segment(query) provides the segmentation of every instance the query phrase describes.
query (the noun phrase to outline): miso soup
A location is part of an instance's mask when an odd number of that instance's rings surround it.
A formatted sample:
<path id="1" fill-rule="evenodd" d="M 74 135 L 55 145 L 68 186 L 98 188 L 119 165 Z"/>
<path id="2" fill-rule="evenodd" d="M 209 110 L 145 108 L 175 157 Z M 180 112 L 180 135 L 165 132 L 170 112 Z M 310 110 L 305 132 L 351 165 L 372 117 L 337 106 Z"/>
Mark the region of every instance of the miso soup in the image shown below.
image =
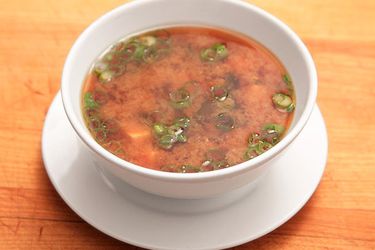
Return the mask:
<path id="1" fill-rule="evenodd" d="M 292 119 L 295 106 L 295 98 L 291 79 L 283 65 L 273 54 L 260 44 L 248 37 L 224 30 L 200 27 L 174 27 L 150 31 L 122 39 L 111 46 L 95 61 L 85 80 L 82 97 L 82 111 L 89 131 L 98 143 L 113 154 L 125 160 L 146 168 L 164 171 L 185 173 L 211 171 L 226 168 L 251 159 L 260 155 L 278 143 L 286 132 Z"/>

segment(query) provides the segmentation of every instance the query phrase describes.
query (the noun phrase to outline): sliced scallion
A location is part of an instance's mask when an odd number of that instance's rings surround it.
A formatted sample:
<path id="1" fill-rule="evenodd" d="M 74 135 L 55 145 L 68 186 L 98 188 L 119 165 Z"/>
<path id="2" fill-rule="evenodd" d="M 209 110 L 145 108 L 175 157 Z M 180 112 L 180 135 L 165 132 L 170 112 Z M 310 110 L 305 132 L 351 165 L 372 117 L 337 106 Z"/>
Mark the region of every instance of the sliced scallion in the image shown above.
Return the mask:
<path id="1" fill-rule="evenodd" d="M 180 109 L 188 107 L 190 104 L 190 94 L 185 88 L 181 88 L 177 90 L 172 92 L 169 94 L 171 101 L 172 106 L 175 108 Z"/>
<path id="2" fill-rule="evenodd" d="M 184 129 L 182 127 L 174 125 L 173 125 L 169 127 L 168 130 L 168 134 L 172 135 L 177 136 L 183 133 L 184 131 Z"/>
<path id="3" fill-rule="evenodd" d="M 200 172 L 201 170 L 199 167 L 188 164 L 186 164 L 179 166 L 173 165 L 169 165 L 161 166 L 160 169 L 162 171 L 168 172 L 181 173 L 193 173 Z"/>
<path id="4" fill-rule="evenodd" d="M 111 51 L 110 51 L 104 55 L 103 58 L 105 61 L 109 62 L 113 60 L 115 56 L 115 52 Z"/>
<path id="5" fill-rule="evenodd" d="M 285 129 L 284 126 L 278 124 L 272 123 L 267 123 L 269 124 L 265 124 L 262 129 L 268 133 L 278 133 L 279 135 L 283 133 Z"/>
<path id="6" fill-rule="evenodd" d="M 266 151 L 270 149 L 273 145 L 271 143 L 264 141 L 260 140 L 255 143 L 251 144 L 250 144 L 245 152 L 244 157 L 245 160 L 249 160 L 254 158 L 262 154 Z"/>
<path id="7" fill-rule="evenodd" d="M 182 117 L 175 119 L 174 123 L 175 125 L 180 127 L 185 128 L 189 127 L 190 123 L 190 119 L 187 117 Z"/>
<path id="8" fill-rule="evenodd" d="M 153 131 L 156 135 L 160 136 L 166 133 L 168 129 L 167 126 L 163 125 L 165 124 L 159 123 L 155 123 L 153 126 Z"/>
<path id="9" fill-rule="evenodd" d="M 295 104 L 293 103 L 287 107 L 285 111 L 289 113 L 293 111 L 294 111 L 295 107 Z"/>
<path id="10" fill-rule="evenodd" d="M 261 141 L 261 137 L 260 134 L 256 133 L 252 133 L 250 136 L 248 141 L 249 145 L 255 144 L 259 142 L 260 139 Z"/>
<path id="11" fill-rule="evenodd" d="M 183 143 L 187 142 L 187 136 L 185 134 L 181 133 L 182 134 L 178 134 L 176 138 L 178 142 L 182 142 Z"/>
<path id="12" fill-rule="evenodd" d="M 277 93 L 272 96 L 272 100 L 274 104 L 279 110 L 287 112 L 292 112 L 294 109 L 294 104 L 292 98 L 288 95 L 281 93 Z"/>
<path id="13" fill-rule="evenodd" d="M 259 141 L 256 145 L 255 150 L 257 153 L 259 155 L 263 153 L 269 149 L 272 148 L 272 144 L 268 142 L 264 141 Z"/>
<path id="14" fill-rule="evenodd" d="M 258 157 L 258 155 L 255 149 L 257 147 L 253 146 L 251 146 L 245 151 L 244 155 L 244 159 L 247 160 L 249 160 L 255 158 L 257 155 Z"/>
<path id="15" fill-rule="evenodd" d="M 200 172 L 200 168 L 195 166 L 186 164 L 187 165 L 183 165 L 180 167 L 181 173 L 191 173 Z"/>
<path id="16" fill-rule="evenodd" d="M 199 82 L 198 82 L 194 80 L 190 80 L 192 81 L 187 81 L 183 86 L 182 88 L 186 90 L 189 94 L 190 95 L 190 99 L 192 99 L 201 94 L 202 90 Z"/>
<path id="17" fill-rule="evenodd" d="M 177 172 L 177 166 L 175 165 L 163 165 L 165 166 L 161 166 L 160 169 L 161 171 L 168 172 Z"/>
<path id="18" fill-rule="evenodd" d="M 205 160 L 201 165 L 201 171 L 204 172 L 210 171 L 214 170 L 214 167 L 211 161 L 209 160 Z"/>
<path id="19" fill-rule="evenodd" d="M 145 45 L 149 47 L 155 45 L 157 41 L 157 38 L 153 36 L 147 35 L 148 36 L 143 36 L 139 38 L 141 42 Z"/>
<path id="20" fill-rule="evenodd" d="M 102 74 L 103 72 L 107 70 L 109 66 L 108 63 L 107 63 L 100 61 L 96 63 L 94 67 L 94 72 L 98 75 Z"/>
<path id="21" fill-rule="evenodd" d="M 113 72 L 109 70 L 105 70 L 105 71 L 101 73 L 98 77 L 99 81 L 102 83 L 106 83 L 110 82 L 113 78 L 114 77 L 114 73 Z"/>
<path id="22" fill-rule="evenodd" d="M 146 48 L 147 47 L 142 44 L 138 44 L 137 43 L 136 48 L 133 54 L 134 59 L 138 60 L 142 60 L 146 49 Z"/>
<path id="23" fill-rule="evenodd" d="M 176 136 L 168 134 L 164 135 L 159 138 L 159 146 L 165 149 L 171 149 L 173 145 L 176 141 L 177 140 Z"/>
<path id="24" fill-rule="evenodd" d="M 209 48 L 203 49 L 201 52 L 200 56 L 202 61 L 209 62 L 214 62 L 222 60 L 228 57 L 228 49 L 227 49 L 225 44 L 220 43 L 216 43 Z"/>
<path id="25" fill-rule="evenodd" d="M 221 113 L 217 115 L 216 120 L 216 124 L 215 124 L 217 128 L 223 131 L 228 131 L 234 128 L 234 120 L 229 114 L 225 113 Z"/>
<path id="26" fill-rule="evenodd" d="M 166 149 L 171 149 L 174 145 L 175 143 L 180 142 L 178 143 L 183 143 L 187 142 L 188 139 L 185 133 L 184 133 L 186 128 L 188 128 L 190 123 L 190 119 L 186 117 L 181 117 L 176 119 L 175 118 L 174 124 L 168 126 L 162 123 L 158 122 L 153 124 L 152 129 L 158 141 L 158 144 L 161 148 Z"/>
<path id="27" fill-rule="evenodd" d="M 228 96 L 229 92 L 228 92 L 227 88 L 226 88 L 222 86 L 212 86 L 210 89 L 211 93 L 213 97 L 214 98 L 218 101 L 222 102 L 226 100 Z"/>
<path id="28" fill-rule="evenodd" d="M 151 35 L 158 38 L 159 39 L 163 41 L 168 41 L 170 38 L 170 34 L 168 30 L 164 29 L 158 29 L 160 30 L 154 31 L 152 32 Z"/>
<path id="29" fill-rule="evenodd" d="M 226 151 L 221 148 L 215 148 L 208 150 L 205 155 L 205 159 L 201 165 L 201 171 L 209 171 L 213 170 L 222 169 L 230 166 L 227 159 L 226 158 Z"/>
<path id="30" fill-rule="evenodd" d="M 151 63 L 157 60 L 159 56 L 159 55 L 158 51 L 152 48 L 148 48 L 144 50 L 143 59 L 143 61 L 147 63 Z"/>
<path id="31" fill-rule="evenodd" d="M 114 78 L 122 75 L 126 70 L 126 64 L 120 63 L 112 63 L 109 68 L 112 74 L 113 79 Z"/>
<path id="32" fill-rule="evenodd" d="M 226 168 L 230 166 L 227 160 L 225 159 L 220 161 L 214 162 L 213 161 L 214 168 L 215 170 L 222 169 Z"/>
<path id="33" fill-rule="evenodd" d="M 283 76 L 282 74 L 282 79 L 285 84 L 289 87 L 293 86 L 292 85 L 292 81 L 289 75 L 288 74 L 284 74 Z"/>
<path id="34" fill-rule="evenodd" d="M 263 128 L 262 132 L 261 134 L 257 133 L 252 133 L 249 138 L 248 140 L 249 144 L 247 149 L 244 154 L 244 159 L 247 160 L 251 159 L 257 156 L 262 154 L 266 151 L 273 147 L 279 140 L 280 132 L 281 134 L 284 128 L 280 125 L 276 124 L 266 124 Z"/>

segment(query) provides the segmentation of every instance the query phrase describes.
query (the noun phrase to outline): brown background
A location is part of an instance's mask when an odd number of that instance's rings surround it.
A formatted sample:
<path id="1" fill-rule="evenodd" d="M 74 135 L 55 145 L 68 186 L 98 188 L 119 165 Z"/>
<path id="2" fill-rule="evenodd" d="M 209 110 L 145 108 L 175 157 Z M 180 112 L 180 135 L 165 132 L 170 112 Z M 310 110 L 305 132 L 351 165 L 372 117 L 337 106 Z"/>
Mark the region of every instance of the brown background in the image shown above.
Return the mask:
<path id="1" fill-rule="evenodd" d="M 311 0 L 307 1 L 291 0 L 254 0 L 252 2 L 275 15 L 292 27 L 302 38 L 312 53 L 319 73 L 319 91 L 318 102 L 327 124 L 329 136 L 329 155 L 328 164 L 321 183 L 316 192 L 304 208 L 288 222 L 268 235 L 234 249 L 375 249 L 375 83 L 375 0 Z M 45 115 L 49 105 L 59 88 L 61 72 L 65 58 L 73 42 L 86 26 L 105 12 L 123 3 L 119 0 L 65 0 L 61 1 L 37 0 L 0 0 L 0 235 L 0 249 L 99 249 L 132 248 L 99 232 L 80 219 L 62 200 L 51 185 L 43 166 L 40 147 L 41 133 Z"/>

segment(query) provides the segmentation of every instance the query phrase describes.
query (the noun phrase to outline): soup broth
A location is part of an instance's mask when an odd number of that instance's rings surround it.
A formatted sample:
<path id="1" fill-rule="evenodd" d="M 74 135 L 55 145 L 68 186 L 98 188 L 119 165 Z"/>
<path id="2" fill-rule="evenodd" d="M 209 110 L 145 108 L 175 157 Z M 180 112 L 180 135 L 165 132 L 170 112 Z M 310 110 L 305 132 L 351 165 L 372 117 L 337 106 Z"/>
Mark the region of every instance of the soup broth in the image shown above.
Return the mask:
<path id="1" fill-rule="evenodd" d="M 253 158 L 265 152 L 280 141 L 292 120 L 295 102 L 292 82 L 286 70 L 277 58 L 260 44 L 247 37 L 220 29 L 197 27 L 174 27 L 146 32 L 119 41 L 102 54 L 93 65 L 85 81 L 82 98 L 82 110 L 89 131 L 98 143 L 113 154 L 125 160 L 146 168 L 165 171 L 186 173 L 210 171 L 229 167 Z"/>

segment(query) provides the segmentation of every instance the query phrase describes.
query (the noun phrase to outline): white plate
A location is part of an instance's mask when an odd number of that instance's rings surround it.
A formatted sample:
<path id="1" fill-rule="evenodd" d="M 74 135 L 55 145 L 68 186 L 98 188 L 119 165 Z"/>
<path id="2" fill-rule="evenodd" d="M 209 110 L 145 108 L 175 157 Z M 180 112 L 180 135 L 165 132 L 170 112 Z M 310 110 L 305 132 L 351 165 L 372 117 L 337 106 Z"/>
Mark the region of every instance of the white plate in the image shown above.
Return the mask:
<path id="1" fill-rule="evenodd" d="M 325 167 L 327 155 L 327 136 L 324 121 L 317 105 L 307 125 L 285 154 L 276 161 L 268 174 L 250 194 L 245 187 L 217 198 L 205 200 L 180 200 L 164 198 L 148 194 L 125 184 L 120 184 L 114 180 L 114 186 L 104 180 L 89 159 L 87 150 L 77 138 L 64 113 L 60 93 L 55 98 L 48 112 L 43 130 L 42 147 L 43 160 L 49 177 L 57 191 L 67 204 L 84 220 L 102 232 L 122 241 L 141 247 L 156 249 L 212 249 L 232 247 L 253 240 L 266 234 L 283 224 L 301 209 L 317 187 Z"/>

